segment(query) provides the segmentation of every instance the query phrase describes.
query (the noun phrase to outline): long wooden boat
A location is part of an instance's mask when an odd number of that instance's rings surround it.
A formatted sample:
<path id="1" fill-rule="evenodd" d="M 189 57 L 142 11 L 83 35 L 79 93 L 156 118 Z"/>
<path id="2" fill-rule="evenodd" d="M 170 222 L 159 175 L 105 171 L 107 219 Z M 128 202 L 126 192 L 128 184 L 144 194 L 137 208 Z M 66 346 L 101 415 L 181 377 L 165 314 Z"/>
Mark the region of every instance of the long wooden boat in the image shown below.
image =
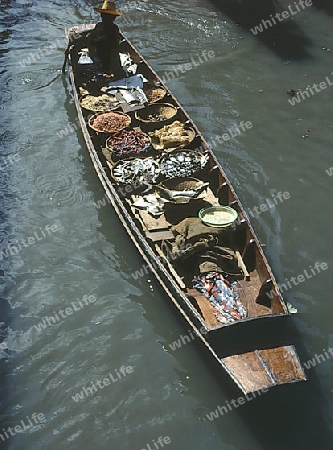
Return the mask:
<path id="1" fill-rule="evenodd" d="M 73 55 L 69 53 L 69 75 L 81 127 L 93 165 L 109 200 L 128 234 L 145 261 L 146 266 L 155 276 L 165 293 L 205 347 L 245 394 L 283 384 L 307 380 L 294 347 L 285 343 L 286 336 L 279 336 L 279 329 L 283 330 L 281 318 L 290 315 L 262 248 L 246 213 L 233 188 L 216 157 L 191 119 L 156 73 L 125 37 L 120 45 L 121 51 L 128 54 L 137 66 L 137 73 L 142 74 L 150 85 L 165 89 L 166 97 L 161 101 L 177 108 L 176 118 L 181 124 L 194 129 L 195 137 L 185 148 L 201 153 L 208 163 L 192 176 L 207 183 L 202 198 L 180 205 L 170 201 L 164 205 L 162 214 L 156 217 L 144 209 L 139 209 L 133 205 L 144 198 L 144 193 L 136 186 L 124 186 L 115 179 L 114 164 L 105 151 L 105 140 L 109 135 L 97 132 L 88 125 L 92 113 L 81 106 L 80 97 L 94 82 L 80 64 Z M 170 258 L 171 247 L 177 245 L 180 236 L 189 238 L 189 228 L 194 223 L 200 227 L 199 210 L 206 206 L 227 205 L 239 214 L 237 220 L 225 228 L 212 227 L 202 225 L 215 245 L 205 241 L 203 246 L 212 260 L 206 261 L 200 244 L 196 247 L 190 239 L 191 245 L 182 250 L 177 258 Z M 217 245 L 233 250 L 232 262 L 237 257 L 239 272 L 233 275 L 214 266 L 216 272 L 198 272 L 204 263 L 218 261 L 215 254 Z M 232 285 L 239 309 L 235 309 L 235 303 L 228 306 L 224 300 L 217 305 L 212 299 L 212 286 L 216 287 L 217 279 L 222 276 L 223 287 L 228 286 L 228 296 Z M 73 27 L 67 31 L 67 37 L 93 28 L 93 24 Z M 136 130 L 142 122 L 138 122 L 134 112 L 128 112 L 131 119 L 129 129 Z M 163 149 L 160 153 L 151 157 L 160 164 L 161 156 L 175 154 L 176 150 L 170 153 Z M 142 116 L 148 106 L 136 112 Z M 151 192 L 156 192 L 157 187 L 153 184 Z M 90 84 L 86 81 L 90 77 Z"/>

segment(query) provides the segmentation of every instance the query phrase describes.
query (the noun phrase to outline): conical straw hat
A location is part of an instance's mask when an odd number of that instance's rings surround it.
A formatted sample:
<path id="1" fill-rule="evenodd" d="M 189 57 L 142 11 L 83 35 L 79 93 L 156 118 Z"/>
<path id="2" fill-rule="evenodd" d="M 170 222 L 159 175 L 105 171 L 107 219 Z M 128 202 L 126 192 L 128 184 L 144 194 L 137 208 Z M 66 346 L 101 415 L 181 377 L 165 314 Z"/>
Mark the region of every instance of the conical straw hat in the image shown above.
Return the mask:
<path id="1" fill-rule="evenodd" d="M 121 16 L 123 13 L 119 11 L 117 11 L 114 2 L 105 0 L 102 6 L 102 8 L 94 8 L 95 11 L 99 13 L 115 15 Z"/>

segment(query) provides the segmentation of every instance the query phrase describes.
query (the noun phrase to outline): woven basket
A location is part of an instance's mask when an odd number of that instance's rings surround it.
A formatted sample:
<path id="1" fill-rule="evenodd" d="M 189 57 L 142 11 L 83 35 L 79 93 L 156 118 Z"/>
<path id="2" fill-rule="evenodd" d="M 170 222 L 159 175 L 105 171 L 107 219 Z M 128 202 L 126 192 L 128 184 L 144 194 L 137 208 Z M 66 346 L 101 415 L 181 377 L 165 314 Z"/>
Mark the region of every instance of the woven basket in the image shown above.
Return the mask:
<path id="1" fill-rule="evenodd" d="M 175 137 L 170 139 L 166 144 L 162 144 L 160 139 L 154 132 L 148 133 L 151 138 L 152 144 L 156 150 L 162 150 L 166 152 L 170 152 L 175 150 L 178 149 L 182 149 L 188 147 L 196 137 L 196 133 L 194 129 L 188 126 L 184 126 L 183 124 L 183 129 L 186 133 L 188 137 L 188 139 L 186 143 L 182 143 Z"/>
<path id="2" fill-rule="evenodd" d="M 149 85 L 146 87 L 144 87 L 144 92 L 148 100 L 148 105 L 153 104 L 163 99 L 165 96 L 167 92 L 164 88 L 157 86 L 153 85 Z"/>
<path id="3" fill-rule="evenodd" d="M 106 148 L 111 152 L 111 158 L 113 162 L 117 162 L 118 160 L 145 156 L 149 156 L 156 153 L 151 144 L 151 141 L 149 136 L 143 133 L 138 132 L 133 130 L 125 130 L 127 129 L 121 131 L 110 136 L 106 141 Z M 135 136 L 140 137 L 144 137 L 147 141 L 143 147 L 135 146 L 128 146 L 125 151 L 120 151 L 119 142 L 114 145 L 114 140 L 119 136 L 126 137 L 127 133 L 135 134 Z"/>
<path id="4" fill-rule="evenodd" d="M 99 112 L 90 117 L 88 123 L 91 128 L 98 133 L 102 133 L 111 134 L 121 131 L 125 128 L 129 126 L 131 122 L 131 117 L 126 114 L 119 112 L 111 111 L 107 111 L 109 112 Z M 119 126 L 114 128 L 110 128 L 110 130 L 108 131 L 104 129 L 103 130 L 94 125 L 94 120 L 98 117 L 103 115 L 112 119 L 112 117 L 117 119 L 117 116 L 122 116 L 124 119 L 123 124 Z"/>
<path id="5" fill-rule="evenodd" d="M 137 186 L 137 187 L 141 184 L 154 184 L 158 178 L 160 173 L 159 168 L 158 162 L 154 158 L 150 157 L 144 158 L 131 158 L 123 160 L 120 160 L 113 165 L 111 172 L 112 176 L 117 183 L 124 184 L 132 184 Z M 146 166 L 145 171 L 148 175 L 147 178 L 149 178 L 148 181 L 142 183 L 138 183 L 136 179 L 136 175 L 132 170 L 128 170 L 125 182 L 123 181 L 117 176 L 117 169 L 123 166 L 130 167 L 131 163 L 136 161 L 140 161 L 142 163 L 142 167 Z M 148 160 L 152 164 L 149 164 L 155 168 L 147 172 L 147 165 Z M 155 180 L 153 178 L 154 176 Z"/>
<path id="6" fill-rule="evenodd" d="M 195 197 L 185 197 L 181 195 L 181 191 L 188 190 L 192 190 L 204 185 L 205 184 L 203 181 L 193 177 L 174 177 L 176 178 L 171 178 L 164 181 L 159 184 L 159 190 L 161 195 L 165 197 L 167 195 L 165 191 L 179 191 L 179 196 L 175 195 L 175 198 L 169 199 L 170 203 L 179 204 L 186 204 L 190 202 L 204 198 L 207 194 L 206 189 Z"/>
<path id="7" fill-rule="evenodd" d="M 115 98 L 114 96 L 111 96 L 107 94 L 97 95 L 85 94 L 87 95 L 83 95 L 80 99 L 80 103 L 81 107 L 89 111 L 98 112 L 102 112 L 114 110 L 118 108 L 119 108 L 119 103 Z M 96 103 L 92 102 L 91 101 L 91 105 L 85 104 L 85 100 L 89 99 L 87 98 L 93 99 L 97 102 Z M 101 103 L 99 105 L 98 102 L 99 102 Z"/>
<path id="8" fill-rule="evenodd" d="M 149 105 L 142 109 L 135 112 L 135 117 L 140 123 L 140 128 L 144 131 L 151 131 L 162 127 L 173 122 L 178 112 L 177 108 L 171 104 L 161 103 L 154 103 Z"/>
<path id="9" fill-rule="evenodd" d="M 189 177 L 203 169 L 203 166 L 201 166 L 201 159 L 204 155 L 198 151 L 184 148 L 185 149 L 178 149 L 163 153 L 160 160 L 161 173 L 168 178 L 172 178 L 176 176 Z M 171 159 L 177 160 L 175 163 L 169 160 Z M 190 163 L 187 159 L 193 160 Z"/>

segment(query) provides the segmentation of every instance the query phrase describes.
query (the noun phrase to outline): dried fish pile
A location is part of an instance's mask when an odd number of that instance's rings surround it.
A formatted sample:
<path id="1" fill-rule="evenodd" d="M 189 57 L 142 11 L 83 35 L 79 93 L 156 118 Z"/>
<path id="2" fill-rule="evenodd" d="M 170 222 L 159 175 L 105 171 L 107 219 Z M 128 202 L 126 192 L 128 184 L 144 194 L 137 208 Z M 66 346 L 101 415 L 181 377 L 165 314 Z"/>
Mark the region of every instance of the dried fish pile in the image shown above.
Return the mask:
<path id="1" fill-rule="evenodd" d="M 167 177 L 185 177 L 190 176 L 196 172 L 204 168 L 207 163 L 209 159 L 208 154 L 203 155 L 198 152 L 192 151 L 179 151 L 166 154 L 161 158 L 160 165 L 161 173 Z"/>
<path id="2" fill-rule="evenodd" d="M 87 95 L 82 98 L 80 102 L 81 106 L 86 109 L 92 111 L 100 112 L 105 111 L 109 111 L 118 107 L 119 103 L 114 95 L 102 94 L 104 95 L 95 96 L 91 95 Z"/>
<path id="3" fill-rule="evenodd" d="M 112 136 L 107 139 L 106 144 L 107 148 L 112 151 L 114 157 L 117 159 L 129 157 L 134 157 L 141 153 L 146 152 L 150 146 L 151 142 L 148 136 L 142 133 L 131 130 L 124 130 Z"/>
<path id="4" fill-rule="evenodd" d="M 176 121 L 171 124 L 167 125 L 160 129 L 148 134 L 151 136 L 153 145 L 158 149 L 168 149 L 175 148 L 188 145 L 192 141 L 195 134 L 193 129 L 189 128 L 185 128 L 184 123 L 183 125 L 180 121 Z"/>
<path id="5" fill-rule="evenodd" d="M 114 133 L 120 131 L 126 127 L 130 124 L 131 120 L 129 116 L 124 114 L 113 112 L 107 112 L 103 113 L 99 113 L 90 118 L 89 124 L 95 131 L 109 133 Z"/>
<path id="6" fill-rule="evenodd" d="M 175 189 L 169 189 L 164 183 L 160 183 L 159 188 L 160 193 L 161 197 L 171 202 L 176 203 L 185 204 L 195 199 L 204 197 L 206 195 L 206 191 L 209 184 L 208 182 L 205 183 L 199 180 L 196 184 L 192 182 L 193 188 L 185 187 L 188 183 L 185 181 L 178 183 L 178 188 L 176 183 Z"/>
<path id="7" fill-rule="evenodd" d="M 151 157 L 147 157 L 149 158 L 127 160 L 119 161 L 114 167 L 112 172 L 115 180 L 121 183 L 134 185 L 138 187 L 142 185 L 149 184 L 155 184 L 160 173 L 159 163 Z"/>

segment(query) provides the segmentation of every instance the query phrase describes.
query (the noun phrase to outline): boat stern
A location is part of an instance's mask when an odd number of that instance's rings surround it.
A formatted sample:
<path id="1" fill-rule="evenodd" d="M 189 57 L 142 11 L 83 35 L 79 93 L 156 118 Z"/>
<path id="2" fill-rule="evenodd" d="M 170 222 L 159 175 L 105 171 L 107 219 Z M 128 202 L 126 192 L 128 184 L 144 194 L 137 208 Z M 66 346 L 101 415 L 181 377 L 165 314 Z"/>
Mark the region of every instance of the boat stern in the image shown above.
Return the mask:
<path id="1" fill-rule="evenodd" d="M 263 350 L 257 350 L 227 357 L 221 359 L 222 365 L 244 394 L 267 389 L 279 385 L 303 381 L 306 381 L 306 377 L 295 349 L 293 345 L 285 346 Z"/>

